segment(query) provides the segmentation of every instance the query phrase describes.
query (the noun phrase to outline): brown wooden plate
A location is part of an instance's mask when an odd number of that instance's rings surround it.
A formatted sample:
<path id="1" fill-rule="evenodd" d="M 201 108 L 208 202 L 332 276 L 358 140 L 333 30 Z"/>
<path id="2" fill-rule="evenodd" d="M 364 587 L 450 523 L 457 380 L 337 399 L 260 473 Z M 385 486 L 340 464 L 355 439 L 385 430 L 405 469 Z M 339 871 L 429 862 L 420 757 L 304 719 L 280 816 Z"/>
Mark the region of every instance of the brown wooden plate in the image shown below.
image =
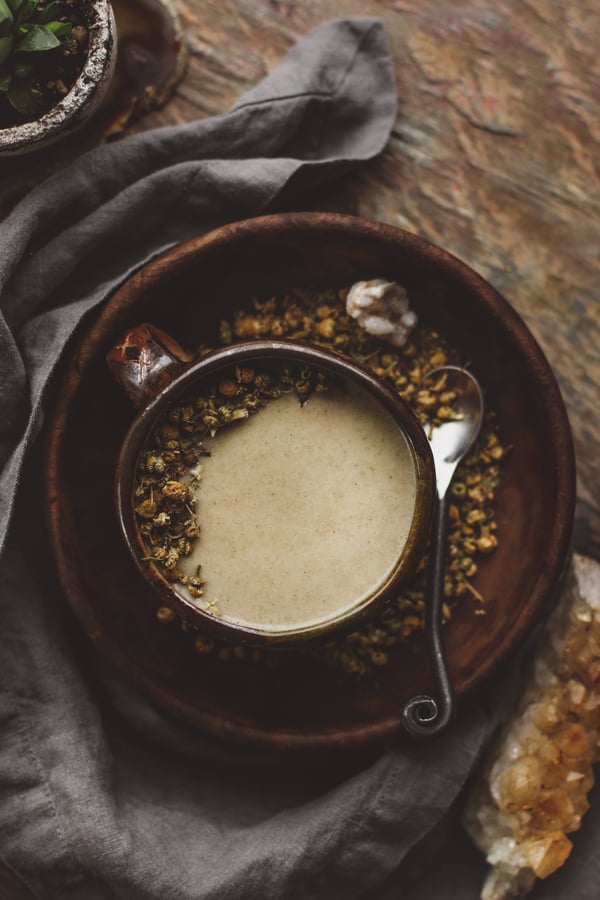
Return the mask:
<path id="1" fill-rule="evenodd" d="M 424 642 L 415 638 L 399 649 L 389 666 L 357 682 L 291 650 L 276 670 L 239 662 L 224 663 L 194 654 L 187 636 L 155 621 L 156 604 L 130 558 L 116 520 L 113 487 L 118 450 L 134 413 L 108 371 L 104 356 L 126 327 L 150 320 L 187 345 L 201 340 L 215 344 L 218 321 L 234 305 L 246 304 L 250 295 L 263 296 L 301 286 L 343 287 L 359 279 L 384 276 L 406 286 L 422 322 L 433 326 L 455 344 L 483 385 L 489 405 L 497 412 L 504 443 L 512 445 L 497 494 L 498 550 L 480 565 L 474 584 L 486 599 L 486 616 L 477 616 L 468 601 L 458 607 L 444 633 L 457 696 L 463 701 L 498 671 L 545 610 L 567 559 L 574 504 L 574 461 L 570 428 L 558 387 L 542 352 L 518 315 L 490 285 L 448 253 L 404 231 L 374 222 L 336 214 L 304 213 L 268 216 L 233 224 L 179 245 L 143 267 L 120 288 L 75 343 L 64 364 L 47 424 L 48 450 L 46 468 L 47 499 L 52 543 L 63 593 L 91 639 L 159 707 L 216 738 L 273 750 L 360 749 L 377 745 L 398 733 L 403 703 L 414 694 L 433 689 Z"/>

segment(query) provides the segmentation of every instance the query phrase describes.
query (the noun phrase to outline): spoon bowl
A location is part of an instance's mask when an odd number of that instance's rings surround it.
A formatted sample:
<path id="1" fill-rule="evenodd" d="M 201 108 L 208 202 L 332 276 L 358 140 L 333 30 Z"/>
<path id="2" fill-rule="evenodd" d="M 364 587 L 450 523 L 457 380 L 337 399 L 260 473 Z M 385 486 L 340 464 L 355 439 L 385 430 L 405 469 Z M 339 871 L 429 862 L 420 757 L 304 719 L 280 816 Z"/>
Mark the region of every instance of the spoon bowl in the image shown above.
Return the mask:
<path id="1" fill-rule="evenodd" d="M 458 464 L 471 449 L 479 434 L 483 418 L 483 398 L 481 389 L 476 379 L 468 370 L 455 366 L 447 366 L 430 371 L 426 376 L 425 384 L 445 377 L 444 390 L 456 393 L 456 418 L 434 426 L 426 426 L 435 464 L 437 493 L 440 498 L 445 494 L 449 487 Z"/>

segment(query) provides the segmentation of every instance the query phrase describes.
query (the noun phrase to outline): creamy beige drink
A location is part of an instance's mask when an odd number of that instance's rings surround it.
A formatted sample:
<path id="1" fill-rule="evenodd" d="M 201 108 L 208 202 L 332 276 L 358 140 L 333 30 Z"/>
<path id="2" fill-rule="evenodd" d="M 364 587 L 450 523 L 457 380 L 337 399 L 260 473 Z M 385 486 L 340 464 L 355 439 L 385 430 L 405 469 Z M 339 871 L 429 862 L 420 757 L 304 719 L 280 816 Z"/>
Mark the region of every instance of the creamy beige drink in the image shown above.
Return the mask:
<path id="1" fill-rule="evenodd" d="M 324 392 L 314 392 L 302 406 L 294 393 L 285 394 L 245 421 L 229 425 L 203 444 L 212 454 L 204 461 L 200 479 L 191 485 L 196 497 L 196 513 L 202 530 L 191 554 L 179 566 L 188 575 L 195 574 L 200 563 L 205 595 L 196 602 L 228 620 L 247 627 L 273 633 L 306 627 L 330 620 L 356 605 L 382 583 L 397 562 L 408 535 L 415 507 L 416 487 L 415 469 L 407 440 L 390 415 L 363 389 L 333 386 Z"/>

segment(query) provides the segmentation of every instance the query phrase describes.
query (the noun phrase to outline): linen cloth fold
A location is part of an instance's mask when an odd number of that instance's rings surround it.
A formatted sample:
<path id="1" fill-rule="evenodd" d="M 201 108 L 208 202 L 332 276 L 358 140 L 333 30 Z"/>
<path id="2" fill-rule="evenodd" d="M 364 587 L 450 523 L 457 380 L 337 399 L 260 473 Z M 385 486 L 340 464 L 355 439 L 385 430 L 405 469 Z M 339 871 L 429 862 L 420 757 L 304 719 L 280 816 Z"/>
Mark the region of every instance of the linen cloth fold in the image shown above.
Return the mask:
<path id="1" fill-rule="evenodd" d="M 0 856 L 42 900 L 211 900 L 375 897 L 404 872 L 407 885 L 419 848 L 436 833 L 467 777 L 487 732 L 487 714 L 478 707 L 434 745 L 398 745 L 355 774 L 285 773 L 221 753 L 182 726 L 159 715 L 114 675 L 101 687 L 83 658 L 46 578 L 43 512 L 34 487 L 35 440 L 43 423 L 44 391 L 65 345 L 85 317 L 134 269 L 168 245 L 223 223 L 263 212 L 274 202 L 345 172 L 382 151 L 394 121 L 397 97 L 382 24 L 369 18 L 327 22 L 298 43 L 275 71 L 223 116 L 145 133 L 93 151 L 31 193 L 0 227 L 0 532 L 5 546 L 0 573 L 0 616 L 3 638 L 0 685 Z"/>

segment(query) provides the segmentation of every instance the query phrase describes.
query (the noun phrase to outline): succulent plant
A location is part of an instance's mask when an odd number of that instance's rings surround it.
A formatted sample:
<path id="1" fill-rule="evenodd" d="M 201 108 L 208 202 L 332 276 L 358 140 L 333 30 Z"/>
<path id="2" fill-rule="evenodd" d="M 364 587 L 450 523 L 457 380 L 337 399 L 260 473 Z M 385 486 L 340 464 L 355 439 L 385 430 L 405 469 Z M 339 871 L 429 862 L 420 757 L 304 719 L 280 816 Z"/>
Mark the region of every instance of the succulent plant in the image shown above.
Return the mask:
<path id="1" fill-rule="evenodd" d="M 25 118 L 33 118 L 43 110 L 42 93 L 36 63 L 41 55 L 60 47 L 71 34 L 72 23 L 64 20 L 64 5 L 60 2 L 42 3 L 38 0 L 0 0 L 0 97 L 2 93 L 15 110 Z"/>

